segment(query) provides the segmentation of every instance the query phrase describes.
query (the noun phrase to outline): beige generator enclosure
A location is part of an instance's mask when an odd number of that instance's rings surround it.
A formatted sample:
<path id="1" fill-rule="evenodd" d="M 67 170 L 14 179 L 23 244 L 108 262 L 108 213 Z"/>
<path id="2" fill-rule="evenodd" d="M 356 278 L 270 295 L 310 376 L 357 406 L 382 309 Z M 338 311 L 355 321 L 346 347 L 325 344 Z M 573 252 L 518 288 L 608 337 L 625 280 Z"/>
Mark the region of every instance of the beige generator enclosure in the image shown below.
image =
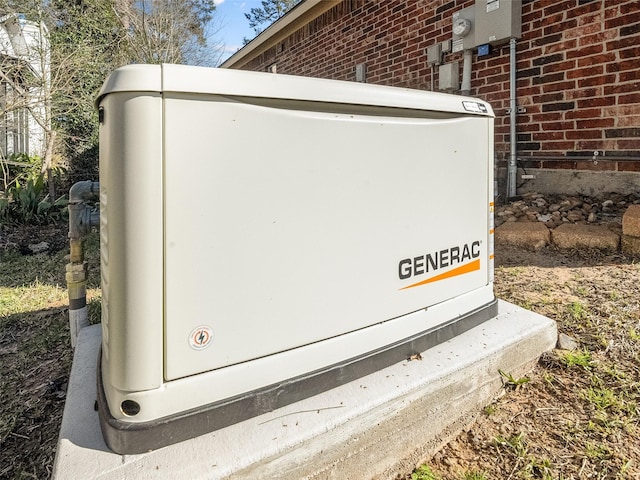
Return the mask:
<path id="1" fill-rule="evenodd" d="M 476 99 L 404 89 L 270 74 L 170 65 L 138 65 L 120 68 L 107 79 L 97 101 L 100 114 L 100 201 L 103 340 L 98 381 L 101 424 L 107 444 L 117 453 L 140 453 L 218 429 L 340 385 L 405 359 L 478 325 L 497 314 L 493 286 L 493 114 L 489 105 Z"/>

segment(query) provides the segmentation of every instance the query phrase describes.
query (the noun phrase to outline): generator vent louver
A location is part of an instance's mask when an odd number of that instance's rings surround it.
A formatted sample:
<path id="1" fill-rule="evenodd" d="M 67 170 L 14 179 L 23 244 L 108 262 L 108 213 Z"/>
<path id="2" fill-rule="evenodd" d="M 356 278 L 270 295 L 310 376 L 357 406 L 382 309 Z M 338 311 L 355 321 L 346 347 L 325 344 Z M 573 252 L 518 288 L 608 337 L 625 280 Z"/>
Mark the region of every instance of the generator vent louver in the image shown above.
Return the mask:
<path id="1" fill-rule="evenodd" d="M 103 353 L 108 356 L 109 350 L 108 346 L 109 340 L 109 293 L 110 289 L 109 274 L 108 236 L 107 219 L 108 218 L 107 195 L 106 188 L 103 187 L 100 193 L 100 239 L 101 247 L 100 251 L 101 295 L 101 322 L 103 326 Z"/>

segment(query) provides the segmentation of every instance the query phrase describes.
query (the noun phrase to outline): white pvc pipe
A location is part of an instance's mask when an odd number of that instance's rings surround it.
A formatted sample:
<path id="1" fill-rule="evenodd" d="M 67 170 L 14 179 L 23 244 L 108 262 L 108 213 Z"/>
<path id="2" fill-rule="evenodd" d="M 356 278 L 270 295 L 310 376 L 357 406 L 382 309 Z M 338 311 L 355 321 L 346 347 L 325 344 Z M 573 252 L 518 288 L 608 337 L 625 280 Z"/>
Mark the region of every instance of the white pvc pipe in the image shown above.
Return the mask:
<path id="1" fill-rule="evenodd" d="M 461 90 L 461 94 L 466 96 L 470 95 L 471 87 L 471 79 L 472 61 L 472 57 L 473 53 L 472 50 L 464 50 L 463 66 L 463 70 Z"/>
<path id="2" fill-rule="evenodd" d="M 71 343 L 73 348 L 75 348 L 77 342 L 77 338 L 81 329 L 89 325 L 88 314 L 88 307 L 86 306 L 80 309 L 74 310 L 69 310 L 69 319 L 70 329 Z"/>

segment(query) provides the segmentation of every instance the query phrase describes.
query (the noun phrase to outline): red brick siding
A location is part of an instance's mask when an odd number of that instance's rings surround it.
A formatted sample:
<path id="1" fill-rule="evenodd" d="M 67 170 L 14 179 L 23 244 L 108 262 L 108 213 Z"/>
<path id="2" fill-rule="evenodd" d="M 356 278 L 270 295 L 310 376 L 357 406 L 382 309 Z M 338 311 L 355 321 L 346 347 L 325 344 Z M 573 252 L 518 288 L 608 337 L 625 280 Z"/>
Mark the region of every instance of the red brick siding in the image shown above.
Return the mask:
<path id="1" fill-rule="evenodd" d="M 519 155 L 545 157 L 567 156 L 578 157 L 575 161 L 561 162 L 541 159 L 538 165 L 544 168 L 581 168 L 638 171 L 639 167 L 625 157 L 640 157 L 640 0 L 523 0 L 523 34 L 517 45 L 517 78 L 518 104 L 527 110 L 518 116 Z M 426 62 L 426 50 L 428 46 L 451 38 L 451 16 L 455 11 L 474 4 L 476 0 L 345 0 L 296 32 L 281 43 L 255 58 L 243 68 L 262 71 L 275 62 L 280 73 L 355 81 L 355 64 L 366 63 L 367 82 L 420 89 L 430 89 L 431 71 Z M 509 46 L 493 47 L 491 55 L 480 58 L 474 55 L 471 94 L 491 103 L 496 114 L 496 149 L 499 159 L 507 158 L 509 148 Z M 595 150 L 603 152 L 608 161 L 590 162 Z M 444 61 L 461 61 L 461 54 L 447 54 Z"/>

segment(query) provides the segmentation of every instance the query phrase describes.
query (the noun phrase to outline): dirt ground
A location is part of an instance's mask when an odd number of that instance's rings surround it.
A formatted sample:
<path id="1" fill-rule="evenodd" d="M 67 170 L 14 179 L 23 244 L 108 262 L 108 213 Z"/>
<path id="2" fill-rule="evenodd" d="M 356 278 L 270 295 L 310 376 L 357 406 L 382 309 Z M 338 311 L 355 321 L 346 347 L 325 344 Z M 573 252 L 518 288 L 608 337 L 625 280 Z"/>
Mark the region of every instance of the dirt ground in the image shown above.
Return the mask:
<path id="1" fill-rule="evenodd" d="M 504 394 L 482 412 L 473 426 L 425 462 L 432 476 L 417 472 L 407 472 L 404 478 L 429 479 L 628 479 L 640 478 L 640 266 L 637 259 L 591 252 L 561 252 L 550 249 L 530 252 L 502 247 L 496 253 L 495 287 L 497 296 L 556 320 L 560 331 L 579 342 L 575 351 L 557 350 L 543 356 L 535 370 L 528 377 L 514 378 L 505 371 Z M 71 358 L 64 300 L 64 232 L 47 231 L 43 236 L 53 246 L 48 253 L 36 256 L 27 254 L 26 245 L 43 239 L 35 231 L 17 232 L 4 230 L 0 248 L 0 287 L 14 289 L 31 288 L 44 282 L 61 290 L 32 312 L 0 314 L 0 479 L 49 478 L 52 468 Z M 25 262 L 35 267 L 24 273 Z"/>

